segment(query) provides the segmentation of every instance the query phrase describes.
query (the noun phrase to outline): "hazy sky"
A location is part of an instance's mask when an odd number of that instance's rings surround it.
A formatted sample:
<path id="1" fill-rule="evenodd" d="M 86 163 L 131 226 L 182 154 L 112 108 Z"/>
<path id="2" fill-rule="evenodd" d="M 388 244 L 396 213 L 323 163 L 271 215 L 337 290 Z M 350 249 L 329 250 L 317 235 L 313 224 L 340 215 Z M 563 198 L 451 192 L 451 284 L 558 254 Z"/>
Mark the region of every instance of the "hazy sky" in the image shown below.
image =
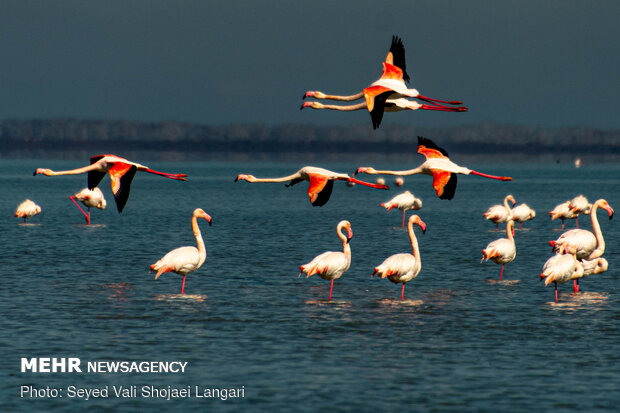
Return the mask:
<path id="1" fill-rule="evenodd" d="M 620 0 L 524 0 L 334 1 L 233 1 L 90 0 L 56 1 L 0 0 L 0 120 L 65 117 L 93 119 L 126 119 L 148 121 L 177 120 L 219 125 L 236 122 L 285 123 L 310 123 L 320 125 L 371 124 L 368 112 L 341 113 L 299 109 L 302 94 L 309 89 L 339 94 L 355 94 L 378 78 L 393 33 L 403 38 L 412 84 L 423 94 L 437 98 L 462 100 L 471 110 L 466 113 L 435 113 L 428 111 L 387 113 L 382 123 L 433 127 L 493 121 L 536 126 L 585 126 L 606 129 L 620 129 Z"/>

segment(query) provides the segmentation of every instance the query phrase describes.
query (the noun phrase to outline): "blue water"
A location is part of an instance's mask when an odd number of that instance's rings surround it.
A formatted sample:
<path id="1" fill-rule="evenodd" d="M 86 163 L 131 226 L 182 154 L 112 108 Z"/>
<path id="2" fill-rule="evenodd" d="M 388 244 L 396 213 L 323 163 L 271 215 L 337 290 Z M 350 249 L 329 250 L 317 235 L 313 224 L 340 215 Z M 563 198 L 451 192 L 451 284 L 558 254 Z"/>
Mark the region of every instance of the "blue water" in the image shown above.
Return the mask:
<path id="1" fill-rule="evenodd" d="M 542 266 L 551 253 L 547 242 L 560 236 L 559 221 L 550 222 L 547 212 L 559 203 L 582 193 L 592 201 L 603 197 L 620 210 L 620 165 L 587 165 L 578 170 L 569 165 L 467 164 L 475 170 L 515 177 L 512 183 L 461 175 L 455 199 L 446 202 L 435 197 L 429 176 L 406 177 L 404 188 L 383 191 L 337 183 L 328 205 L 314 209 L 307 200 L 306 182 L 288 189 L 282 184 L 233 183 L 237 173 L 279 177 L 296 171 L 302 164 L 183 163 L 149 162 L 151 168 L 190 175 L 187 183 L 139 173 L 134 180 L 130 199 L 122 215 L 116 212 L 107 177 L 101 185 L 109 205 L 105 211 L 93 210 L 90 228 L 67 197 L 86 186 L 86 176 L 32 177 L 34 168 L 70 169 L 82 165 L 75 161 L 2 160 L 0 164 L 2 254 L 0 261 L 2 332 L 0 336 L 2 386 L 0 392 L 1 411 L 100 411 L 119 412 L 197 408 L 218 411 L 596 411 L 615 410 L 620 403 L 620 283 L 620 227 L 602 211 L 598 214 L 607 245 L 608 272 L 581 280 L 582 294 L 575 297 L 569 284 L 560 285 L 560 303 L 553 303 L 553 287 L 538 282 Z M 425 203 L 418 213 L 427 225 L 426 235 L 418 234 L 422 259 L 422 273 L 406 286 L 406 302 L 399 302 L 400 286 L 372 277 L 373 268 L 393 253 L 411 251 L 406 232 L 400 228 L 400 211 L 387 212 L 378 205 L 407 188 Z M 509 193 L 538 211 L 535 219 L 516 232 L 517 258 L 505 267 L 504 283 L 488 282 L 498 278 L 499 266 L 490 262 L 480 264 L 481 250 L 491 241 L 502 236 L 481 214 Z M 83 361 L 188 361 L 184 374 L 20 373 L 20 357 L 78 357 Z M 85 400 L 67 397 L 66 387 L 100 388 L 115 385 L 244 388 L 245 398 L 184 398 L 171 401 L 154 398 L 104 398 Z M 191 212 L 199 206 L 213 217 L 213 227 L 200 223 L 207 250 L 206 264 L 187 278 L 184 297 L 180 296 L 181 276 L 170 273 L 155 280 L 148 267 L 172 248 L 195 244 L 190 227 Z M 326 302 L 330 283 L 317 277 L 298 278 L 298 267 L 323 251 L 341 249 L 334 227 L 342 218 L 352 222 L 352 268 L 335 284 L 332 303 Z M 41 205 L 44 212 L 23 226 L 11 214 L 26 196 Z M 22 386 L 61 388 L 64 398 L 20 398 Z M 316 165 L 349 172 L 361 165 L 331 163 Z M 374 165 L 398 169 L 414 165 Z M 579 226 L 590 229 L 589 216 Z"/>

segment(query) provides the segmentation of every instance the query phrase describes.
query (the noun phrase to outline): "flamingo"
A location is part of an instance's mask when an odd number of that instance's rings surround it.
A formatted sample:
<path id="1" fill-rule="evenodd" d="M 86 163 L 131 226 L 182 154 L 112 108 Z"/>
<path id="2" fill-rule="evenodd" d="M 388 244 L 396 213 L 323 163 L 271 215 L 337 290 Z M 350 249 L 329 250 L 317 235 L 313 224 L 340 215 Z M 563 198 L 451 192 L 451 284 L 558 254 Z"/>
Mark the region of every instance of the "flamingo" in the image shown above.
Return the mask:
<path id="1" fill-rule="evenodd" d="M 396 186 L 399 187 L 401 187 L 404 183 L 404 179 L 401 177 L 396 177 L 394 181 Z"/>
<path id="2" fill-rule="evenodd" d="M 512 205 L 514 206 L 516 202 L 513 196 L 509 194 L 504 198 L 503 205 L 494 205 L 489 208 L 483 215 L 485 219 L 489 220 L 496 224 L 496 230 L 498 230 L 499 223 L 508 222 L 512 217 L 512 209 L 508 205 L 508 201 L 511 201 Z"/>
<path id="3" fill-rule="evenodd" d="M 255 176 L 246 174 L 240 174 L 236 177 L 235 182 L 242 180 L 252 183 L 279 182 L 291 181 L 285 186 L 289 187 L 303 181 L 309 181 L 309 187 L 307 192 L 310 202 L 314 206 L 322 206 L 327 203 L 331 195 L 334 181 L 345 181 L 362 185 L 377 189 L 389 189 L 387 185 L 375 184 L 355 179 L 346 174 L 334 172 L 321 168 L 310 166 L 306 166 L 291 175 L 275 178 L 256 178 Z"/>
<path id="4" fill-rule="evenodd" d="M 303 103 L 300 109 L 308 107 L 319 110 L 324 109 L 343 111 L 353 111 L 367 109 L 370 113 L 374 129 L 378 128 L 382 120 L 384 112 L 389 112 L 418 109 L 457 112 L 468 111 L 467 107 L 460 106 L 456 107 L 445 106 L 445 104 L 452 105 L 462 105 L 461 101 L 449 101 L 439 100 L 423 96 L 415 89 L 408 89 L 405 83 L 410 81 L 409 76 L 406 71 L 405 49 L 401 39 L 393 35 L 389 52 L 383 64 L 383 72 L 381 78 L 359 93 L 350 96 L 328 95 L 318 91 L 309 91 L 304 94 L 303 99 L 310 97 L 317 99 L 326 99 L 338 101 L 353 101 L 364 98 L 363 102 L 356 104 L 342 106 L 338 105 L 327 105 L 316 101 Z M 407 97 L 419 99 L 430 104 L 422 104 L 406 99 Z"/>
<path id="5" fill-rule="evenodd" d="M 382 207 L 386 208 L 388 212 L 392 209 L 396 208 L 402 211 L 402 226 L 404 229 L 406 210 L 417 210 L 421 209 L 422 205 L 422 201 L 414 196 L 409 190 L 397 195 L 390 200 L 381 204 Z"/>
<path id="6" fill-rule="evenodd" d="M 36 215 L 40 214 L 42 210 L 41 207 L 28 198 L 21 203 L 17 207 L 15 211 L 14 216 L 19 218 L 23 218 L 24 223 L 26 223 L 26 220 Z"/>
<path id="7" fill-rule="evenodd" d="M 511 209 L 511 215 L 514 221 L 519 223 L 519 228 L 523 228 L 522 227 L 523 222 L 534 219 L 536 215 L 535 211 L 526 204 L 523 203 Z"/>
<path id="8" fill-rule="evenodd" d="M 561 284 L 582 277 L 584 272 L 584 268 L 582 264 L 575 256 L 576 251 L 574 247 L 571 247 L 567 250 L 568 254 L 562 254 L 558 253 L 547 260 L 543 267 L 543 271 L 540 275 L 541 279 L 545 279 L 545 286 L 552 282 L 555 284 L 555 301 L 558 302 L 557 285 L 559 283 Z"/>
<path id="9" fill-rule="evenodd" d="M 343 252 L 329 251 L 323 253 L 317 256 L 308 263 L 300 266 L 301 271 L 299 275 L 303 274 L 307 274 L 307 278 L 317 273 L 323 279 L 331 281 L 329 296 L 328 300 L 331 300 L 334 281 L 339 278 L 349 269 L 351 262 L 351 249 L 349 243 L 353 236 L 350 221 L 343 220 L 338 223 L 336 231 L 339 239 L 342 241 L 343 248 Z M 346 237 L 342 232 L 343 229 L 347 232 Z"/>
<path id="10" fill-rule="evenodd" d="M 576 223 L 576 228 L 579 228 L 579 224 L 578 217 L 581 214 L 588 214 L 591 212 L 592 204 L 588 203 L 588 201 L 586 197 L 582 195 L 578 195 L 578 196 L 572 199 L 569 204 L 569 208 L 571 213 L 575 215 Z"/>
<path id="11" fill-rule="evenodd" d="M 126 159 L 110 154 L 91 157 L 89 166 L 65 171 L 53 171 L 49 169 L 40 168 L 36 169 L 33 175 L 42 174 L 47 176 L 70 175 L 88 173 L 88 189 L 94 189 L 108 172 L 110 176 L 112 189 L 119 214 L 121 213 L 128 199 L 130 191 L 130 186 L 136 171 L 142 171 L 166 177 L 172 179 L 186 181 L 187 174 L 176 174 L 160 172 L 151 169 L 143 165 L 126 160 Z"/>
<path id="12" fill-rule="evenodd" d="M 173 272 L 183 276 L 181 294 L 184 294 L 184 288 L 187 275 L 200 268 L 206 259 L 206 251 L 205 246 L 197 220 L 199 218 L 203 218 L 212 226 L 212 218 L 203 210 L 198 208 L 193 211 L 191 220 L 192 230 L 198 247 L 187 246 L 177 248 L 169 252 L 156 262 L 150 266 L 151 270 L 156 271 L 155 280 L 163 273 Z"/>
<path id="13" fill-rule="evenodd" d="M 101 210 L 105 209 L 107 204 L 103 194 L 101 190 L 96 186 L 93 190 L 86 188 L 75 194 L 69 197 L 71 201 L 75 204 L 85 217 L 87 224 L 91 224 L 90 217 L 90 208 L 95 207 Z M 86 212 L 80 207 L 76 200 L 81 202 L 88 208 Z"/>
<path id="14" fill-rule="evenodd" d="M 417 277 L 421 269 L 421 258 L 418 243 L 413 228 L 414 224 L 419 226 L 424 234 L 426 230 L 426 224 L 416 215 L 412 215 L 408 221 L 408 233 L 410 240 L 413 254 L 405 253 L 394 254 L 383 261 L 383 263 L 376 267 L 372 276 L 379 275 L 382 279 L 387 277 L 392 283 L 402 283 L 401 296 L 401 300 L 404 300 L 404 296 L 405 284 Z"/>
<path id="15" fill-rule="evenodd" d="M 565 201 L 565 202 L 557 205 L 553 210 L 549 211 L 549 213 L 551 220 L 554 220 L 560 217 L 562 224 L 561 230 L 565 230 L 565 219 L 575 219 L 579 215 L 572 212 L 569 206 L 571 201 Z"/>
<path id="16" fill-rule="evenodd" d="M 502 238 L 495 240 L 488 244 L 486 248 L 482 250 L 482 258 L 480 262 L 487 261 L 490 259 L 497 264 L 502 264 L 501 268 L 499 280 L 502 280 L 504 265 L 513 261 L 516 256 L 516 247 L 514 239 L 514 222 L 511 218 L 507 223 L 506 230 L 506 238 Z"/>
<path id="17" fill-rule="evenodd" d="M 550 241 L 550 245 L 553 247 L 553 251 L 562 253 L 570 247 L 574 247 L 576 251 L 576 255 L 577 259 L 583 259 L 590 260 L 602 256 L 605 250 L 605 243 L 596 213 L 599 207 L 606 210 L 610 218 L 612 220 L 614 211 L 605 199 L 599 199 L 592 205 L 591 212 L 591 222 L 594 233 L 581 229 L 573 229 L 565 232 L 556 241 Z"/>
<path id="18" fill-rule="evenodd" d="M 418 137 L 418 145 L 417 152 L 425 156 L 426 161 L 416 168 L 409 170 L 400 171 L 382 170 L 376 170 L 371 167 L 362 167 L 358 168 L 355 174 L 363 173 L 370 174 L 403 175 L 425 174 L 433 176 L 433 186 L 439 199 L 452 199 L 455 193 L 457 182 L 457 174 L 474 175 L 478 175 L 483 177 L 505 181 L 512 181 L 511 177 L 489 175 L 482 173 L 457 165 L 450 160 L 446 151 L 438 146 L 431 140 L 423 137 Z"/>

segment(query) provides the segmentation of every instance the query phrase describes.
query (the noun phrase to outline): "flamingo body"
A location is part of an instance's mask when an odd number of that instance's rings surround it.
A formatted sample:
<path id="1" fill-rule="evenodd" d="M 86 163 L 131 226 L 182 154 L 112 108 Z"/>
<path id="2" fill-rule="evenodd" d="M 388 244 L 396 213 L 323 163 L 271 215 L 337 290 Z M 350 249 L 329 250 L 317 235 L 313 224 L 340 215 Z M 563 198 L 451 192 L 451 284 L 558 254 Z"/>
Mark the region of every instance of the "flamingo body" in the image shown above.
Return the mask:
<path id="1" fill-rule="evenodd" d="M 514 221 L 509 220 L 506 227 L 506 238 L 500 238 L 489 243 L 486 248 L 482 250 L 482 257 L 481 262 L 490 260 L 497 264 L 501 264 L 500 279 L 501 280 L 503 275 L 504 265 L 513 261 L 516 256 L 516 247 L 513 235 Z"/>
<path id="2" fill-rule="evenodd" d="M 314 206 L 322 206 L 327 203 L 331 195 L 333 188 L 333 182 L 337 180 L 359 184 L 377 189 L 389 189 L 387 185 L 370 183 L 353 178 L 346 174 L 330 171 L 326 169 L 312 166 L 305 166 L 293 174 L 288 176 L 275 178 L 256 178 L 255 176 L 246 174 L 240 174 L 236 177 L 235 182 L 242 180 L 252 183 L 279 182 L 289 182 L 286 186 L 292 186 L 303 181 L 308 181 L 309 185 L 307 193 L 311 204 Z"/>
<path id="3" fill-rule="evenodd" d="M 191 222 L 194 235 L 197 243 L 197 247 L 187 246 L 177 248 L 169 252 L 156 262 L 150 266 L 151 270 L 156 271 L 155 280 L 164 273 L 173 272 L 183 276 L 183 280 L 181 294 L 184 294 L 185 277 L 202 266 L 206 259 L 206 248 L 197 221 L 198 218 L 204 218 L 212 226 L 212 218 L 200 208 L 194 210 Z"/>
<path id="4" fill-rule="evenodd" d="M 512 195 L 508 195 L 504 198 L 503 205 L 493 205 L 483 214 L 484 218 L 496 224 L 496 229 L 498 228 L 498 224 L 501 223 L 508 222 L 512 217 L 512 209 L 508 206 L 508 201 L 511 201 L 513 206 L 515 204 L 515 200 Z"/>
<path id="5" fill-rule="evenodd" d="M 549 211 L 549 213 L 551 220 L 561 219 L 562 225 L 562 229 L 564 229 L 565 225 L 564 221 L 567 219 L 576 219 L 579 215 L 571 211 L 570 205 L 570 201 L 566 201 L 563 203 L 556 205 L 553 210 Z"/>
<path id="6" fill-rule="evenodd" d="M 31 200 L 30 199 L 26 199 L 18 205 L 13 215 L 18 218 L 22 218 L 25 223 L 27 219 L 31 218 L 36 215 L 40 214 L 42 210 L 41 207 Z"/>
<path id="7" fill-rule="evenodd" d="M 186 181 L 186 174 L 175 174 L 156 171 L 145 166 L 111 154 L 91 157 L 89 166 L 65 171 L 53 171 L 49 169 L 41 168 L 36 169 L 33 175 L 42 174 L 48 176 L 70 175 L 88 173 L 88 189 L 95 189 L 106 174 L 110 174 L 111 185 L 118 211 L 120 214 L 126 204 L 129 196 L 131 183 L 137 171 L 142 171 L 166 177 L 172 179 Z"/>
<path id="8" fill-rule="evenodd" d="M 79 192 L 72 196 L 90 209 L 92 207 L 102 210 L 106 208 L 107 204 L 103 194 L 101 190 L 97 187 L 92 189 L 86 188 L 83 189 Z"/>
<path id="9" fill-rule="evenodd" d="M 450 160 L 446 151 L 438 146 L 429 139 L 418 136 L 418 153 L 423 155 L 427 159 L 421 165 L 414 169 L 401 171 L 383 170 L 377 170 L 371 167 L 359 167 L 355 174 L 364 173 L 369 174 L 404 175 L 425 174 L 433 177 L 433 187 L 437 195 L 441 199 L 452 199 L 455 193 L 457 184 L 457 174 L 476 175 L 488 178 L 506 181 L 512 180 L 512 177 L 496 176 L 482 173 L 457 165 Z"/>
<path id="10" fill-rule="evenodd" d="M 402 227 L 404 227 L 405 218 L 405 214 L 407 210 L 417 210 L 421 209 L 422 205 L 422 201 L 414 196 L 410 191 L 406 191 L 402 193 L 397 195 L 390 200 L 381 204 L 388 212 L 393 209 L 398 209 L 403 212 Z"/>
<path id="11" fill-rule="evenodd" d="M 394 283 L 402 283 L 401 300 L 404 300 L 404 292 L 405 284 L 417 277 L 421 270 L 421 260 L 418 243 L 413 229 L 413 225 L 419 225 L 424 234 L 427 225 L 416 215 L 409 217 L 408 226 L 408 233 L 412 247 L 412 254 L 406 253 L 398 253 L 391 256 L 384 260 L 380 265 L 375 268 L 373 276 L 378 275 L 383 279 L 387 278 Z"/>
<path id="12" fill-rule="evenodd" d="M 526 204 L 523 203 L 511 209 L 511 214 L 512 218 L 516 223 L 518 221 L 520 228 L 524 222 L 534 219 L 536 215 L 535 211 Z"/>
<path id="13" fill-rule="evenodd" d="M 337 234 L 343 245 L 343 251 L 327 251 L 317 256 L 307 263 L 300 266 L 301 273 L 298 275 L 305 274 L 309 277 L 315 274 L 319 275 L 323 279 L 331 281 L 329 300 L 331 300 L 334 280 L 339 278 L 349 269 L 351 262 L 351 250 L 349 242 L 353 236 L 350 221 L 343 220 L 338 223 L 336 230 Z M 342 233 L 343 229 L 347 232 L 346 236 Z"/>

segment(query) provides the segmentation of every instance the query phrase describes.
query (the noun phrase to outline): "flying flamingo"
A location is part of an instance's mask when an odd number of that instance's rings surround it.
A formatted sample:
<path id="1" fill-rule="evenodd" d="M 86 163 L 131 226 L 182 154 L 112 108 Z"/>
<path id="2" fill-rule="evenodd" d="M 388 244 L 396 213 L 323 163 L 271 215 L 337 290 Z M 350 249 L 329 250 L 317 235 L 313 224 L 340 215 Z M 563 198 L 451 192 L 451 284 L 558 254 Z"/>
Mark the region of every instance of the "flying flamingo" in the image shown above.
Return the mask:
<path id="1" fill-rule="evenodd" d="M 584 268 L 580 261 L 576 259 L 575 254 L 576 251 L 574 247 L 570 247 L 566 250 L 567 254 L 556 254 L 547 260 L 543 267 L 543 271 L 540 275 L 541 279 L 545 279 L 545 286 L 552 282 L 555 284 L 555 301 L 558 302 L 557 284 L 560 284 L 583 277 Z"/>
<path id="2" fill-rule="evenodd" d="M 26 223 L 26 220 L 32 217 L 41 213 L 41 207 L 28 198 L 21 203 L 17 207 L 15 211 L 14 216 L 19 218 L 23 218 L 24 223 Z"/>
<path id="3" fill-rule="evenodd" d="M 163 273 L 173 272 L 183 276 L 181 294 L 184 294 L 184 288 L 187 275 L 193 272 L 202 266 L 206 258 L 206 251 L 204 242 L 197 222 L 197 218 L 203 218 L 212 226 L 212 218 L 203 210 L 198 208 L 193 211 L 191 220 L 192 230 L 197 243 L 197 247 L 188 246 L 176 248 L 168 253 L 155 263 L 150 266 L 151 270 L 157 271 L 155 278 L 156 279 Z"/>
<path id="4" fill-rule="evenodd" d="M 480 262 L 487 261 L 490 259 L 497 264 L 502 264 L 501 268 L 499 280 L 502 280 L 504 265 L 513 261 L 516 256 L 516 247 L 514 239 L 514 222 L 511 218 L 507 223 L 506 230 L 506 238 L 500 238 L 489 243 L 486 248 L 482 250 L 482 258 Z"/>
<path id="5" fill-rule="evenodd" d="M 581 229 L 574 229 L 564 232 L 557 240 L 549 242 L 555 252 L 562 253 L 570 247 L 574 247 L 576 251 L 576 255 L 577 259 L 583 259 L 590 260 L 602 256 L 605 250 L 605 243 L 596 213 L 599 207 L 606 210 L 612 220 L 614 211 L 605 199 L 599 199 L 593 205 L 591 211 L 591 222 L 594 233 Z"/>
<path id="6" fill-rule="evenodd" d="M 95 207 L 101 210 L 105 209 L 107 204 L 102 192 L 97 186 L 93 190 L 86 188 L 75 194 L 69 197 L 71 201 L 75 204 L 85 217 L 87 224 L 91 224 L 90 217 L 90 208 Z M 87 212 L 84 211 L 76 201 L 79 201 L 87 207 Z"/>
<path id="7" fill-rule="evenodd" d="M 378 128 L 382 120 L 383 113 L 406 110 L 415 110 L 419 109 L 457 112 L 468 111 L 467 107 L 460 106 L 456 107 L 450 107 L 444 105 L 462 105 L 461 101 L 449 101 L 439 100 L 420 95 L 416 89 L 408 89 L 405 83 L 410 81 L 406 69 L 405 49 L 401 39 L 393 35 L 390 49 L 383 65 L 383 72 L 381 78 L 359 93 L 350 96 L 328 95 L 318 91 L 309 91 L 304 94 L 303 99 L 310 97 L 317 99 L 326 99 L 338 101 L 353 101 L 364 98 L 362 103 L 344 106 L 336 105 L 327 105 L 315 101 L 303 103 L 300 109 L 308 107 L 315 109 L 328 109 L 342 111 L 353 111 L 367 109 L 370 113 L 374 129 Z M 407 97 L 419 99 L 430 104 L 420 104 L 414 101 L 408 101 Z"/>
<path id="8" fill-rule="evenodd" d="M 371 167 L 361 167 L 357 169 L 356 173 L 396 175 L 406 175 L 423 174 L 433 176 L 433 186 L 439 199 L 452 199 L 455 193 L 457 182 L 457 174 L 474 175 L 478 175 L 483 177 L 505 181 L 511 181 L 512 177 L 496 176 L 482 173 L 457 165 L 450 160 L 446 151 L 436 145 L 432 140 L 421 137 L 418 137 L 418 147 L 417 152 L 425 156 L 426 161 L 416 168 L 409 170 L 400 171 L 382 170 L 376 170 Z"/>
<path id="9" fill-rule="evenodd" d="M 534 219 L 536 215 L 535 211 L 526 204 L 523 203 L 511 209 L 511 215 L 514 221 L 519 223 L 519 228 L 523 228 L 522 227 L 523 222 Z"/>
<path id="10" fill-rule="evenodd" d="M 310 166 L 305 166 L 295 173 L 287 176 L 275 178 L 257 178 L 252 175 L 240 174 L 236 177 L 235 182 L 242 180 L 252 183 L 279 182 L 291 181 L 285 186 L 289 187 L 294 185 L 303 181 L 308 181 L 310 185 L 307 192 L 310 202 L 314 206 L 322 206 L 327 203 L 331 195 L 334 181 L 345 181 L 362 185 L 377 189 L 390 189 L 385 185 L 370 183 L 353 178 L 346 174 L 334 172 L 321 168 Z"/>
<path id="11" fill-rule="evenodd" d="M 402 226 L 404 229 L 405 219 L 405 215 L 407 210 L 417 210 L 421 209 L 422 205 L 422 201 L 414 196 L 409 190 L 397 195 L 390 200 L 381 204 L 382 207 L 386 208 L 388 212 L 392 209 L 396 208 L 402 211 Z"/>
<path id="12" fill-rule="evenodd" d="M 337 228 L 337 234 L 343 245 L 343 252 L 327 251 L 317 256 L 308 263 L 300 266 L 301 271 L 299 276 L 304 273 L 309 277 L 317 273 L 322 279 L 331 280 L 329 296 L 328 300 L 331 300 L 334 281 L 339 278 L 349 269 L 351 262 L 351 249 L 349 243 L 353 235 L 349 221 L 343 220 L 338 223 Z M 347 233 L 346 237 L 342 232 L 343 228 Z"/>
<path id="13" fill-rule="evenodd" d="M 88 173 L 88 188 L 93 189 L 97 186 L 107 172 L 110 176 L 112 189 L 119 214 L 122 211 L 128 199 L 130 191 L 130 186 L 136 171 L 142 171 L 166 177 L 172 179 L 186 181 L 186 175 L 159 172 L 117 156 L 108 154 L 91 157 L 89 166 L 67 171 L 53 171 L 49 169 L 37 168 L 33 175 L 42 174 L 47 176 L 70 175 Z"/>
<path id="14" fill-rule="evenodd" d="M 569 208 L 571 213 L 575 215 L 576 223 L 576 228 L 579 228 L 579 223 L 578 218 L 580 214 L 588 214 L 591 212 L 592 204 L 589 203 L 586 197 L 582 195 L 578 195 L 578 196 L 572 199 L 569 204 Z"/>
<path id="15" fill-rule="evenodd" d="M 483 215 L 485 219 L 489 220 L 496 224 L 496 230 L 498 230 L 499 223 L 506 222 L 513 218 L 511 214 L 512 210 L 508 205 L 508 201 L 511 201 L 512 205 L 516 203 L 514 198 L 512 195 L 508 195 L 504 198 L 503 205 L 494 205 L 489 208 Z"/>
<path id="16" fill-rule="evenodd" d="M 426 224 L 416 215 L 412 215 L 408 221 L 408 233 L 410 240 L 413 254 L 405 253 L 401 253 L 395 254 L 389 257 L 381 264 L 375 268 L 373 276 L 378 275 L 383 279 L 387 277 L 392 283 L 402 283 L 401 296 L 401 300 L 404 300 L 404 296 L 405 284 L 417 277 L 421 269 L 421 258 L 418 243 L 413 228 L 414 223 L 420 227 L 424 235 L 426 228 Z"/>
<path id="17" fill-rule="evenodd" d="M 560 217 L 562 224 L 561 230 L 565 230 L 565 219 L 575 219 L 579 215 L 571 211 L 570 207 L 570 201 L 565 202 L 557 205 L 553 210 L 549 211 L 549 213 L 551 220 L 554 220 Z"/>

